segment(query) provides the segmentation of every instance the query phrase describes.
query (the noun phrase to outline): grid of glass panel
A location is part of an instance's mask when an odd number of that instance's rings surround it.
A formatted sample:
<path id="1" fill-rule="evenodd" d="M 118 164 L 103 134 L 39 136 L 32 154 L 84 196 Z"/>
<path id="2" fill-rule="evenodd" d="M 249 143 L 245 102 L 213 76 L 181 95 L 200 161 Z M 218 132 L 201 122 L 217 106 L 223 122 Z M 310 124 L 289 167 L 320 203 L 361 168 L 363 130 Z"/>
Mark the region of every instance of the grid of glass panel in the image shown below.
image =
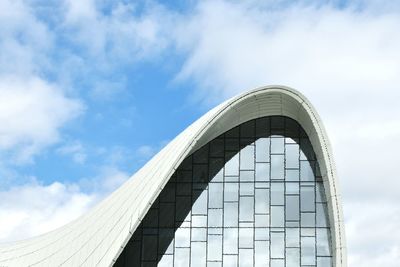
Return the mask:
<path id="1" fill-rule="evenodd" d="M 296 121 L 285 117 L 273 116 L 249 121 L 223 134 L 206 145 L 187 158 L 180 166 L 154 203 L 118 259 L 115 266 L 264 266 L 270 267 L 311 266 L 321 267 L 332 266 L 330 231 L 327 212 L 327 203 L 317 161 L 308 137 Z"/>

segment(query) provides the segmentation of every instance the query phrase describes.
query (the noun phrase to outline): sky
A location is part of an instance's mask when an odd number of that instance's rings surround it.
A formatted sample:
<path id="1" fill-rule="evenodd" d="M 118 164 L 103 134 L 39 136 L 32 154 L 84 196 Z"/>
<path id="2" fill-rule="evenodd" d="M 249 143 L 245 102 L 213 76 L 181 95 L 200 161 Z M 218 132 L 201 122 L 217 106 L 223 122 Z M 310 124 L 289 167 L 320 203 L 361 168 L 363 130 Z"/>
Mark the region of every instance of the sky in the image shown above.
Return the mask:
<path id="1" fill-rule="evenodd" d="M 66 0 L 56 1 L 34 0 L 0 0 L 0 242 L 14 241 L 34 236 L 61 226 L 85 213 L 124 182 L 166 144 L 204 113 L 222 101 L 247 90 L 263 85 L 280 84 L 298 89 L 314 104 L 324 123 L 332 144 L 342 194 L 347 240 L 349 266 L 397 266 L 400 261 L 400 181 L 398 171 L 400 144 L 400 2 L 385 0 L 324 1 L 320 0 L 286 1 L 253 0 L 237 1 L 191 1 Z"/>

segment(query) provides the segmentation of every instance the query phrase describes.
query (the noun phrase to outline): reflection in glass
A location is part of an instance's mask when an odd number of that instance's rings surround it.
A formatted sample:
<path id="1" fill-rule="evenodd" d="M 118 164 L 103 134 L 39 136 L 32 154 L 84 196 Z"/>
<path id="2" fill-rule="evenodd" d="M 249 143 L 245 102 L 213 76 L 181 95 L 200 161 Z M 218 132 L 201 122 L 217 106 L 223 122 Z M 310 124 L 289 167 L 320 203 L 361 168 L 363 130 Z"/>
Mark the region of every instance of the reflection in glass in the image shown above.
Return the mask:
<path id="1" fill-rule="evenodd" d="M 315 238 L 313 237 L 301 237 L 301 259 L 302 265 L 315 265 L 316 254 L 315 253 Z"/>
<path id="2" fill-rule="evenodd" d="M 265 266 L 266 259 L 269 259 L 269 242 L 267 241 L 255 241 L 255 266 L 258 267 L 258 266 L 263 267 Z"/>
<path id="3" fill-rule="evenodd" d="M 299 146 L 296 144 L 287 144 L 285 147 L 285 153 L 286 161 L 285 159 L 286 168 L 299 168 Z"/>
<path id="4" fill-rule="evenodd" d="M 238 252 L 238 228 L 224 228 L 224 235 L 223 240 L 224 250 L 224 254 L 237 254 Z"/>
<path id="5" fill-rule="evenodd" d="M 284 227 L 284 206 L 271 206 L 271 227 Z"/>
<path id="6" fill-rule="evenodd" d="M 284 258 L 285 247 L 284 242 L 284 233 L 282 232 L 271 232 L 271 257 L 274 258 Z"/>
<path id="7" fill-rule="evenodd" d="M 286 220 L 290 220 L 297 221 L 300 219 L 299 216 L 299 196 L 295 195 L 290 195 L 286 196 L 286 204 L 285 208 L 286 216 Z"/>
<path id="8" fill-rule="evenodd" d="M 300 249 L 298 248 L 287 248 L 286 251 L 286 267 L 296 267 L 300 266 Z"/>
<path id="9" fill-rule="evenodd" d="M 192 242 L 191 247 L 191 266 L 195 267 L 205 267 L 206 265 L 206 242 Z"/>
<path id="10" fill-rule="evenodd" d="M 247 146 L 240 151 L 240 169 L 243 170 L 254 170 L 254 146 L 250 145 L 248 146 Z"/>
<path id="11" fill-rule="evenodd" d="M 284 143 L 285 139 L 283 138 L 271 138 L 271 153 L 274 154 L 283 154 L 285 149 Z"/>
<path id="12" fill-rule="evenodd" d="M 222 235 L 209 235 L 208 238 L 208 260 L 215 261 L 223 260 L 222 259 Z"/>
<path id="13" fill-rule="evenodd" d="M 284 155 L 271 155 L 271 179 L 276 180 L 283 180 L 284 178 Z"/>
<path id="14" fill-rule="evenodd" d="M 287 228 L 286 231 L 286 246 L 289 247 L 299 247 L 300 245 L 300 232 L 299 228 Z"/>
<path id="15" fill-rule="evenodd" d="M 268 138 L 260 138 L 256 140 L 256 162 L 269 162 L 269 157 L 270 139 Z"/>

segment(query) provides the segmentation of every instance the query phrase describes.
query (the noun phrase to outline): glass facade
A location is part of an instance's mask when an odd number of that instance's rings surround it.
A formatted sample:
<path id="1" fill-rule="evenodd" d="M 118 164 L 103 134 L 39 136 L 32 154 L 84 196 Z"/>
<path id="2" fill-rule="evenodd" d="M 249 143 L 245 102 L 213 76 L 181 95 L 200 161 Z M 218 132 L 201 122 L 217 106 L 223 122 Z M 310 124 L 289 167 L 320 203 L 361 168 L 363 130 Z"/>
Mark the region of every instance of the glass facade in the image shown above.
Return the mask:
<path id="1" fill-rule="evenodd" d="M 184 160 L 154 203 L 122 252 L 114 266 L 265 266 L 269 267 L 312 266 L 319 267 L 332 266 L 331 234 L 327 212 L 327 203 L 317 161 L 310 142 L 305 132 L 297 122 L 286 117 L 272 116 L 249 121 L 219 136 Z"/>

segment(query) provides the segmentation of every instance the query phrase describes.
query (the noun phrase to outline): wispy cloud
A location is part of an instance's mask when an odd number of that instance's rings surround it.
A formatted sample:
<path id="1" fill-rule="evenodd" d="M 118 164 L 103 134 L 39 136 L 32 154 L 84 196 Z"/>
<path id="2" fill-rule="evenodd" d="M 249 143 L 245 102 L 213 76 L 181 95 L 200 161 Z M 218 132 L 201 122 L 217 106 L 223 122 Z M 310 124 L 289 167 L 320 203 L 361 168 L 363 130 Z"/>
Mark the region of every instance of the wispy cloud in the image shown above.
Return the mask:
<path id="1" fill-rule="evenodd" d="M 31 178 L 31 182 L 23 185 L 11 187 L 6 190 L 0 191 L 0 223 L 2 226 L 0 230 L 0 242 L 13 241 L 38 235 L 55 229 L 77 218 L 86 212 L 107 195 L 128 179 L 128 175 L 114 168 L 109 167 L 103 169 L 96 178 L 85 179 L 72 183 L 54 182 L 50 184 L 44 184 L 40 182 L 35 178 Z"/>
<path id="2" fill-rule="evenodd" d="M 37 77 L 32 77 L 0 76 L 0 145 L 1 153 L 11 154 L 11 161 L 14 163 L 25 163 L 32 160 L 32 156 L 38 153 L 41 149 L 58 141 L 60 137 L 60 128 L 67 122 L 75 118 L 84 111 L 83 105 L 79 100 L 68 98 L 63 93 L 56 85 L 47 82 Z"/>
<path id="3" fill-rule="evenodd" d="M 79 164 L 82 164 L 86 162 L 87 156 L 85 149 L 81 143 L 76 141 L 62 146 L 56 150 L 59 154 L 64 155 L 69 155 L 72 157 L 73 161 Z"/>

